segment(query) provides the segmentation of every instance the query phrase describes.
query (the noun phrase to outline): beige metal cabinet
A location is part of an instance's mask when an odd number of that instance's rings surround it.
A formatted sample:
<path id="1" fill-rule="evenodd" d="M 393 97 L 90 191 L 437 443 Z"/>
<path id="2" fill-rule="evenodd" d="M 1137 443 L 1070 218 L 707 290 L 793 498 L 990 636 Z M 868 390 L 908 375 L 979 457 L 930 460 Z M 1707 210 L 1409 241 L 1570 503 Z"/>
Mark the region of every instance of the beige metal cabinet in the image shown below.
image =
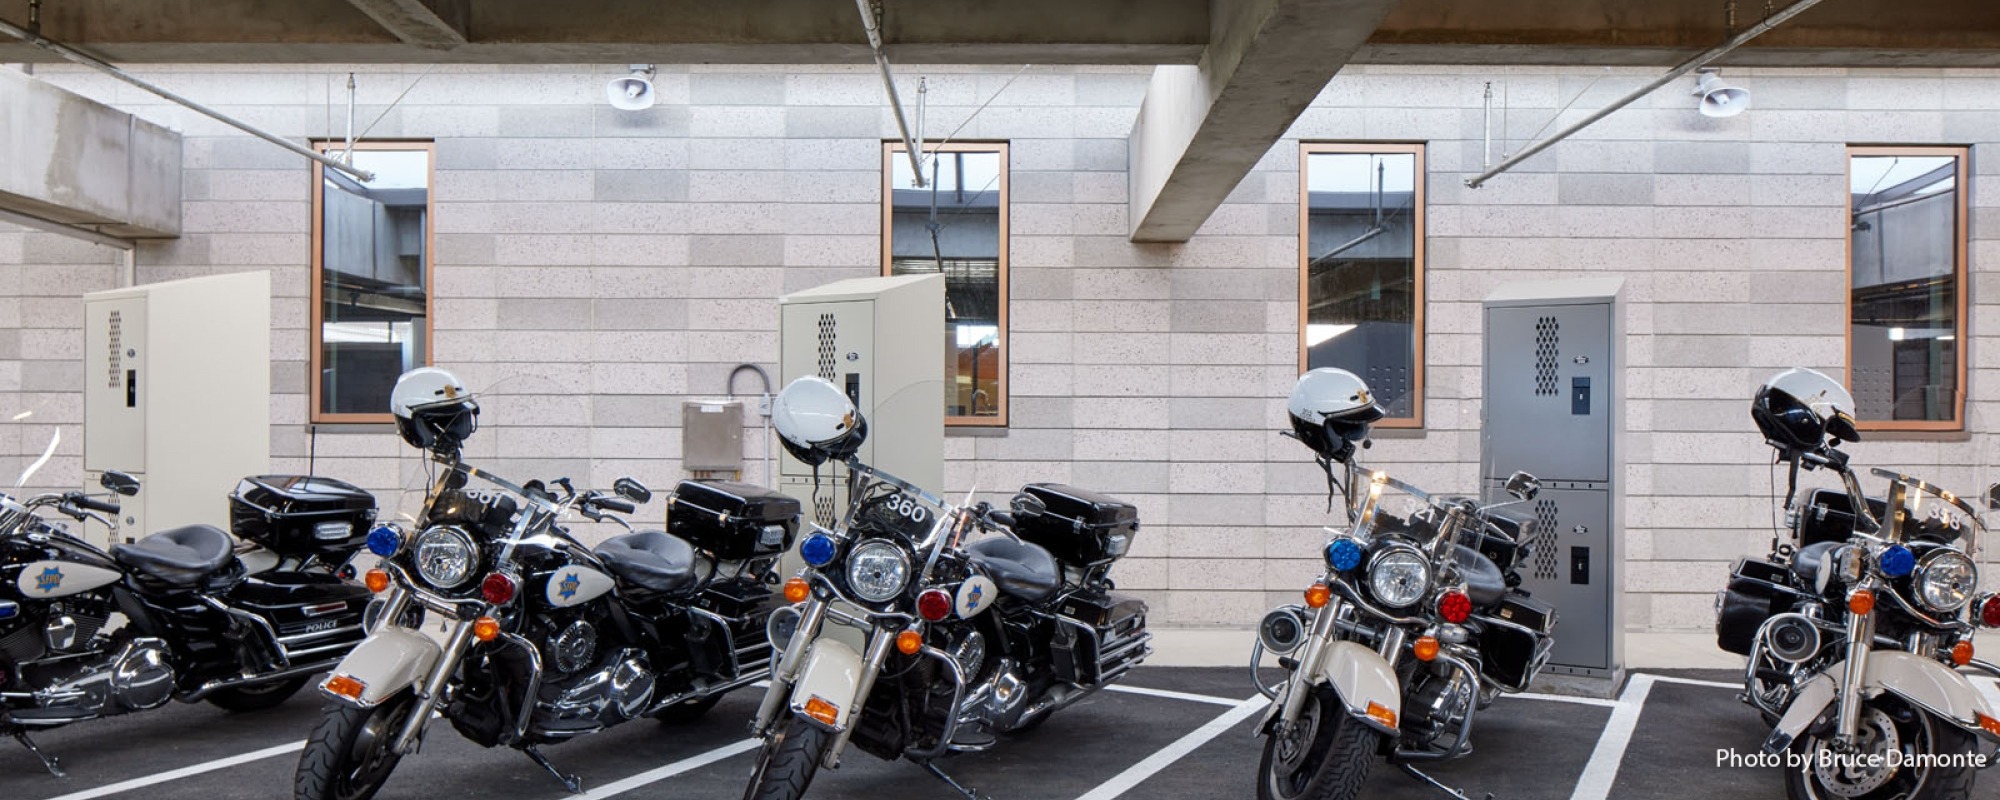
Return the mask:
<path id="1" fill-rule="evenodd" d="M 103 470 L 123 470 L 141 479 L 141 493 L 121 501 L 119 540 L 129 541 L 165 528 L 195 523 L 228 527 L 227 496 L 241 477 L 269 472 L 270 410 L 270 280 L 268 272 L 257 271 L 136 286 L 85 295 L 84 467 L 90 491 Z M 86 535 L 104 544 L 107 532 L 93 525 Z"/>

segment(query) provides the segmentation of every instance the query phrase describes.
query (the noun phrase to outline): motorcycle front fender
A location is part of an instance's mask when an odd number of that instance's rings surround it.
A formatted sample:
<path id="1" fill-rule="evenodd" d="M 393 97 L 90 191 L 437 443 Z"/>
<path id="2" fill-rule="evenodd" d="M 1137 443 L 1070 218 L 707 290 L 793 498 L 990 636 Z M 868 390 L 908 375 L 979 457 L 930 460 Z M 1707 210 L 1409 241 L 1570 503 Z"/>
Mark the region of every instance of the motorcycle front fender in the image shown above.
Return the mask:
<path id="1" fill-rule="evenodd" d="M 789 706 L 793 714 L 830 732 L 838 733 L 846 729 L 855 710 L 853 706 L 862 699 L 857 697 L 866 666 L 862 656 L 845 643 L 831 638 L 821 638 L 814 641 L 792 690 Z M 832 719 L 829 723 L 824 706 L 832 706 Z"/>
<path id="2" fill-rule="evenodd" d="M 1871 696 L 1887 692 L 1936 717 L 1950 722 L 1990 741 L 2000 740 L 1980 726 L 1979 716 L 1996 717 L 1994 710 L 1968 678 L 1932 659 L 1902 651 L 1884 650 L 1869 653 L 1863 681 L 1863 694 Z M 1832 703 L 1837 693 L 1835 680 L 1828 673 L 1822 673 L 1802 687 L 1764 746 L 1766 753 L 1782 752 Z"/>
<path id="3" fill-rule="evenodd" d="M 1401 698 L 1398 678 L 1389 663 L 1373 650 L 1354 642 L 1337 641 L 1330 644 L 1320 660 L 1316 679 L 1331 686 L 1350 714 L 1363 723 L 1391 737 L 1398 736 L 1396 720 L 1400 712 Z"/>
<path id="4" fill-rule="evenodd" d="M 347 655 L 331 672 L 321 687 L 322 693 L 338 701 L 364 708 L 375 706 L 428 676 L 442 656 L 442 648 L 429 637 L 420 632 L 392 625 L 383 625 Z M 362 690 L 357 698 L 333 691 L 328 685 L 342 678 L 360 683 Z"/>

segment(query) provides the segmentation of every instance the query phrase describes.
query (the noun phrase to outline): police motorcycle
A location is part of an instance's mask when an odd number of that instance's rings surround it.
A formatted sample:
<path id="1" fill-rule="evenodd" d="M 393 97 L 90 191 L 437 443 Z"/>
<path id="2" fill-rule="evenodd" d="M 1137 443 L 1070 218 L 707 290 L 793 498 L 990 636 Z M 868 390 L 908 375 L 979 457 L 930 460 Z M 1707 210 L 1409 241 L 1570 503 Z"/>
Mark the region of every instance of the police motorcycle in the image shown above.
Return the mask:
<path id="1" fill-rule="evenodd" d="M 100 477 L 105 496 L 75 491 L 29 495 L 0 493 L 0 734 L 14 737 L 59 778 L 64 775 L 57 759 L 42 752 L 30 739 L 30 732 L 159 707 L 172 700 L 209 703 L 232 712 L 261 710 L 281 704 L 360 641 L 368 591 L 340 578 L 331 566 L 357 551 L 374 513 L 373 497 L 331 479 L 296 476 L 248 478 L 231 499 L 234 536 L 204 523 L 175 527 L 102 550 L 56 517 L 105 525 L 117 542 L 119 498 L 137 495 L 139 482 L 127 474 L 109 470 Z M 22 486 L 56 451 L 56 439 L 16 483 Z M 352 491 L 336 498 L 326 495 L 336 484 Z M 266 503 L 253 513 L 243 501 Z"/>
<path id="2" fill-rule="evenodd" d="M 958 506 L 854 458 L 868 427 L 844 394 L 830 382 L 808 375 L 786 387 L 773 405 L 773 423 L 788 451 L 807 465 L 846 464 L 849 504 L 834 530 L 816 527 L 799 545 L 805 568 L 783 587 L 793 605 L 772 614 L 772 640 L 781 655 L 751 730 L 764 741 L 744 795 L 747 800 L 797 800 L 821 768 L 836 768 L 849 744 L 882 759 L 908 758 L 967 798 L 979 797 L 944 773 L 934 761 L 949 754 L 987 750 L 1003 735 L 1032 729 L 1054 713 L 1116 680 L 1150 653 L 1144 602 L 1112 591 L 1109 569 L 1127 552 L 1137 528 L 1136 508 L 1111 498 L 1057 484 L 1029 484 L 1003 512 L 985 504 Z M 847 641 L 855 631 L 865 643 L 858 649 Z"/>
<path id="3" fill-rule="evenodd" d="M 1794 369 L 1779 373 L 1757 389 L 1750 414 L 1788 473 L 1785 512 L 1786 541 L 1774 536 L 1768 556 L 1736 561 L 1726 589 L 1718 594 L 1717 640 L 1721 649 L 1748 657 L 1741 698 L 1774 727 L 1762 750 L 1785 765 L 1787 795 L 1795 800 L 1931 800 L 1969 796 L 1980 756 L 1992 764 L 1992 744 L 2000 741 L 2000 716 L 1966 677 L 1966 670 L 2000 677 L 2000 668 L 1974 657 L 1972 637 L 1976 626 L 2000 627 L 2000 594 L 1976 597 L 1978 545 L 1984 529 L 1975 508 L 1962 497 L 1921 479 L 1878 468 L 1871 475 L 1887 480 L 1885 497 L 1868 497 L 1840 442 L 1857 442 L 1852 397 L 1840 383 L 1814 370 Z M 1840 479 L 1841 488 L 1798 490 L 1799 471 L 1825 470 Z"/>
<path id="4" fill-rule="evenodd" d="M 1281 605 L 1261 620 L 1250 664 L 1260 691 L 1275 700 L 1257 728 L 1265 740 L 1257 781 L 1260 800 L 1350 800 L 1359 796 L 1374 760 L 1384 758 L 1418 780 L 1455 797 L 1465 796 L 1422 773 L 1417 765 L 1468 756 L 1474 716 L 1502 692 L 1524 692 L 1547 662 L 1557 617 L 1554 608 L 1521 592 L 1517 566 L 1527 562 L 1537 534 L 1535 518 L 1504 507 L 1534 498 L 1539 487 L 1533 476 L 1517 471 L 1504 487 L 1514 501 L 1481 507 L 1470 499 L 1434 496 L 1381 472 L 1366 472 L 1354 458 L 1368 443 L 1369 425 L 1383 416 L 1364 382 L 1345 370 L 1321 368 L 1302 375 L 1288 401 L 1293 437 L 1310 447 L 1328 478 L 1329 503 L 1336 487 L 1344 494 L 1348 528 L 1334 531 L 1322 550 L 1327 573 L 1304 591 L 1304 605 Z M 1268 687 L 1257 674 L 1266 654 L 1275 655 L 1287 677 Z M 1390 513 L 1391 491 L 1406 496 L 1413 510 L 1405 517 Z M 1336 477 L 1335 464 L 1344 467 L 1344 481 Z"/>
<path id="5" fill-rule="evenodd" d="M 519 485 L 461 461 L 461 447 L 477 426 L 478 402 L 449 371 L 422 367 L 401 377 L 392 391 L 392 410 L 404 441 L 425 452 L 434 476 L 415 527 L 377 526 L 367 544 L 382 561 L 364 577 L 379 599 L 369 610 L 369 635 L 320 685 L 329 701 L 301 756 L 294 780 L 297 800 L 364 800 L 375 795 L 404 757 L 417 751 L 435 711 L 473 743 L 519 749 L 573 792 L 582 792 L 581 779 L 558 770 L 539 749 L 645 716 L 672 723 L 698 719 L 726 692 L 765 678 L 771 658 L 764 619 L 774 605 L 775 563 L 796 532 L 797 501 L 740 483 L 683 481 L 673 497 L 669 531 L 630 531 L 589 548 L 571 535 L 567 515 L 631 529 L 621 518 L 652 498 L 650 490 L 631 478 L 616 480 L 614 493 L 574 490 L 567 479 Z M 420 629 L 426 612 L 445 623 L 442 645 Z"/>

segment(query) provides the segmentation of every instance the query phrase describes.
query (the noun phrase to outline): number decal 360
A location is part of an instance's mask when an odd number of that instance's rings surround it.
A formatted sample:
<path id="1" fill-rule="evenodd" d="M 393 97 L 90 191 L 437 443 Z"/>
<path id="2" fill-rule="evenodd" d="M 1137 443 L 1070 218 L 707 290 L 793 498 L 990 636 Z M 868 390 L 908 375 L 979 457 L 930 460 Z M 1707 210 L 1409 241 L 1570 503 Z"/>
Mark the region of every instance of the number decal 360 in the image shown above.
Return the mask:
<path id="1" fill-rule="evenodd" d="M 930 510 L 907 495 L 898 494 L 889 500 L 887 506 L 892 512 L 913 522 L 920 523 L 927 521 Z"/>

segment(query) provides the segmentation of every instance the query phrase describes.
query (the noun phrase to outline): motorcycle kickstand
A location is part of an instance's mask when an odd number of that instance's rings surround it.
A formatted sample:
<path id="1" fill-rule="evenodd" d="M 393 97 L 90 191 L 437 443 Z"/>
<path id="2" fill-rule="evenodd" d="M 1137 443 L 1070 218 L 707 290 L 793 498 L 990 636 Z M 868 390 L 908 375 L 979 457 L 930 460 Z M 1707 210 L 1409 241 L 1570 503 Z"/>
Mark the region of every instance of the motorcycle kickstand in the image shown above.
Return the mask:
<path id="1" fill-rule="evenodd" d="M 59 761 L 56 757 L 45 754 L 29 737 L 25 730 L 18 730 L 13 733 L 15 739 L 41 761 L 47 770 L 56 778 L 67 778 L 66 772 L 60 768 Z"/>
<path id="2" fill-rule="evenodd" d="M 1471 800 L 1471 798 L 1462 791 L 1445 785 L 1410 764 L 1398 764 L 1399 769 L 1423 783 L 1440 791 L 1457 800 Z M 1494 800 L 1494 795 L 1490 792 L 1484 794 L 1484 800 Z"/>
<path id="3" fill-rule="evenodd" d="M 969 800 L 991 800 L 991 798 L 978 794 L 976 790 L 963 786 L 937 767 L 933 762 L 927 760 L 922 763 L 922 767 L 932 775 L 949 786 L 958 793 L 962 794 Z"/>
<path id="4" fill-rule="evenodd" d="M 580 776 L 566 774 L 557 769 L 534 745 L 522 749 L 536 763 L 562 783 L 566 790 L 573 794 L 584 794 L 583 786 Z"/>

